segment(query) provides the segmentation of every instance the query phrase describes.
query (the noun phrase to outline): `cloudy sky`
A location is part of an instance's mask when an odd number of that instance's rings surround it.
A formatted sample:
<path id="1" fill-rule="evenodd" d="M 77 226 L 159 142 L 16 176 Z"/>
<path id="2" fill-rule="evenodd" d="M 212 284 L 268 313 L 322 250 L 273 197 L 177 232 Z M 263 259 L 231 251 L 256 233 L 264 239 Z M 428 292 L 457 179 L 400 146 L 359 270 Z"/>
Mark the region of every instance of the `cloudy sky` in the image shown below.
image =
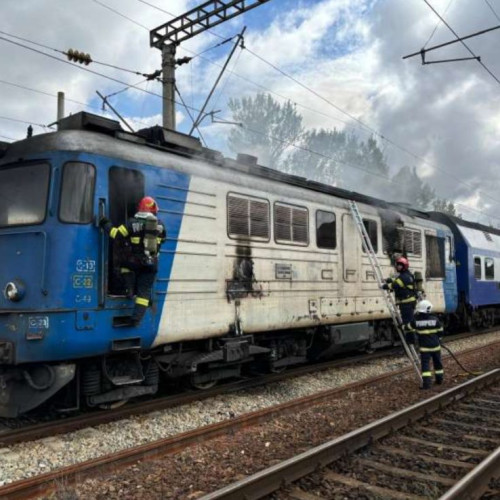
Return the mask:
<path id="1" fill-rule="evenodd" d="M 438 196 L 455 201 L 465 218 L 500 225 L 500 89 L 499 30 L 466 41 L 493 76 L 477 60 L 421 66 L 419 57 L 403 60 L 404 55 L 454 39 L 453 35 L 423 0 L 272 0 L 181 45 L 177 57 L 199 55 L 177 70 L 178 87 L 187 105 L 199 110 L 228 53 L 230 44 L 212 48 L 247 25 L 245 43 L 249 50 L 238 50 L 208 110 L 221 110 L 217 117 L 228 120 L 227 99 L 267 91 L 280 101 L 295 101 L 307 127 L 349 129 L 365 139 L 374 134 L 394 173 L 403 165 L 415 166 L 420 176 L 434 187 Z M 145 82 L 142 73 L 150 73 L 160 68 L 160 51 L 149 47 L 149 31 L 202 2 L 197 0 L 2 0 L 0 31 L 0 61 L 4 69 L 0 76 L 0 140 L 10 141 L 24 137 L 30 122 L 38 134 L 49 130 L 43 127 L 55 120 L 57 91 L 65 91 L 67 114 L 83 110 L 102 113 L 96 90 L 107 96 L 122 90 L 131 83 L 143 90 L 129 89 L 109 99 L 136 129 L 161 122 L 161 85 L 157 82 Z M 461 37 L 500 24 L 500 0 L 427 0 Z M 231 125 L 211 123 L 207 117 L 200 130 L 209 147 L 222 149 Z M 107 78 L 61 62 L 68 48 L 89 52 L 94 60 L 107 65 L 93 63 L 86 68 Z M 456 44 L 427 54 L 428 60 L 471 56 L 463 46 Z M 177 107 L 178 129 L 187 132 L 191 122 L 184 108 Z M 387 184 L 388 192 L 397 189 L 395 184 Z M 272 65 L 286 73 L 290 78 L 277 71 Z"/>

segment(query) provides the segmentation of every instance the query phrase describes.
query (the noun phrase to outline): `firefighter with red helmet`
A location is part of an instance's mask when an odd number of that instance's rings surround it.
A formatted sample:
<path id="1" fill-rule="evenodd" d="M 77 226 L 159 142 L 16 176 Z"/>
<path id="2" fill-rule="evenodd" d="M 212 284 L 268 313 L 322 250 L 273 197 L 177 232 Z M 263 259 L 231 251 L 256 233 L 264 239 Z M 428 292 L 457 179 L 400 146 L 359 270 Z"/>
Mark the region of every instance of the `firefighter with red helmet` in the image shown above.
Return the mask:
<path id="1" fill-rule="evenodd" d="M 414 318 L 414 313 L 417 297 L 416 285 L 414 276 L 409 270 L 409 261 L 404 257 L 398 257 L 395 262 L 395 267 L 398 274 L 396 278 L 388 278 L 382 288 L 388 290 L 394 291 L 395 295 L 396 303 L 399 307 L 403 324 L 404 331 L 408 332 L 413 330 L 411 324 Z"/>
<path id="2" fill-rule="evenodd" d="M 135 291 L 135 307 L 130 322 L 132 326 L 137 326 L 141 321 L 151 303 L 151 294 L 154 282 L 158 269 L 158 259 L 160 248 L 166 237 L 166 230 L 163 224 L 157 219 L 158 205 L 152 197 L 146 196 L 140 200 L 136 214 L 125 223 L 117 227 L 113 227 L 111 222 L 106 218 L 100 218 L 99 225 L 103 228 L 118 247 L 120 273 L 127 289 L 127 298 L 133 298 Z"/>

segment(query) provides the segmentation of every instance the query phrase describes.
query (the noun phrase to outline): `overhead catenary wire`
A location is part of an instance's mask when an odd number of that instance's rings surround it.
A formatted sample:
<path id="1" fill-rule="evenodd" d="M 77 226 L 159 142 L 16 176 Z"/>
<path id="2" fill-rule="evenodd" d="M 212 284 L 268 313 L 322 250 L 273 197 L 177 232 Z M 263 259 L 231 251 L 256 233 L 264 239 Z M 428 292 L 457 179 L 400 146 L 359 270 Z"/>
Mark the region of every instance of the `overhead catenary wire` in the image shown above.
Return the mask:
<path id="1" fill-rule="evenodd" d="M 37 126 L 41 128 L 47 129 L 48 128 L 52 128 L 54 127 L 50 125 L 40 124 L 32 121 L 28 121 L 10 117 L 4 116 L 0 116 L 0 119 L 14 122 Z"/>
<path id="2" fill-rule="evenodd" d="M 497 83 L 500 84 L 500 80 L 484 63 L 470 48 L 460 37 L 456 32 L 444 19 L 427 0 L 423 0 L 424 2 L 446 26 L 455 36 L 458 39 L 460 39 L 460 43 L 464 46 L 473 57 L 477 59 L 479 64 L 484 68 Z"/>
<path id="3" fill-rule="evenodd" d="M 245 50 L 246 50 L 257 58 L 297 84 L 344 114 L 357 122 L 382 140 L 386 141 L 394 147 L 425 164 L 441 172 L 454 179 L 459 183 L 471 189 L 475 188 L 458 177 L 455 176 L 445 169 L 436 165 L 430 163 L 423 158 L 410 151 L 406 148 L 398 144 L 351 114 L 329 100 L 317 92 L 287 73 L 283 70 L 245 46 Z M 482 191 L 483 195 L 487 197 L 497 204 L 500 204 L 500 201 L 492 196 Z"/>
<path id="4" fill-rule="evenodd" d="M 33 45 L 47 49 L 63 55 L 68 56 L 68 54 L 66 51 L 52 47 L 30 39 L 16 35 L 0 30 L 0 35 L 7 36 L 14 39 L 23 41 L 29 43 Z M 137 75 L 152 78 L 155 72 L 149 73 L 144 73 L 139 71 L 133 70 L 115 65 L 92 59 L 92 63 L 115 69 Z"/>
<path id="5" fill-rule="evenodd" d="M 4 80 L 0 80 L 0 84 L 8 85 L 17 88 L 57 99 L 59 95 L 29 87 L 23 85 L 8 81 Z M 92 105 L 88 103 L 80 101 L 70 98 L 65 94 L 65 101 L 79 105 L 85 107 L 89 109 L 93 109 L 99 111 L 102 109 L 100 106 Z M 136 119 L 128 118 L 130 120 L 134 122 L 142 125 L 147 127 L 147 124 Z"/>
<path id="6" fill-rule="evenodd" d="M 27 46 L 13 40 L 8 39 L 0 36 L 0 40 L 6 41 L 7 42 L 24 48 L 35 52 L 63 63 L 68 64 L 79 69 L 104 78 L 119 84 L 122 85 L 128 86 L 142 92 L 152 95 L 161 99 L 168 100 L 172 101 L 179 105 L 183 105 L 183 104 L 154 92 L 141 88 L 118 79 L 95 71 L 88 68 L 54 56 L 50 54 L 41 51 L 32 47 Z M 197 111 L 197 109 L 191 107 L 192 110 Z"/>
<path id="7" fill-rule="evenodd" d="M 425 48 L 428 44 L 436 32 L 438 28 L 441 23 L 441 21 L 438 21 L 435 26 L 431 34 L 426 42 L 423 47 L 425 50 Z M 446 15 L 447 12 L 453 1 L 454 0 L 450 0 L 443 14 L 444 15 Z"/>
<path id="8" fill-rule="evenodd" d="M 360 120 L 354 117 L 340 108 L 340 107 L 336 106 L 331 103 L 328 104 L 332 104 L 337 109 L 362 125 L 366 129 L 370 131 L 374 134 L 381 138 L 382 140 L 387 141 L 391 144 L 399 148 L 403 151 L 411 155 L 417 159 L 434 167 L 423 159 L 417 156 L 398 145 L 397 145 L 388 139 L 384 136 L 365 124 Z M 108 76 L 88 69 L 77 65 L 76 64 L 72 64 L 67 61 L 56 58 L 40 51 L 35 51 L 47 56 L 52 57 L 57 60 L 59 60 L 85 70 L 89 72 L 111 80 L 121 84 L 130 87 L 138 89 L 136 90 L 142 91 L 160 98 L 164 99 L 166 98 L 156 93 L 144 90 L 137 87 L 133 85 L 126 84 L 126 83 Z M 149 29 L 143 25 L 142 25 L 116 11 L 115 9 L 110 8 L 108 9 L 112 11 L 130 21 L 140 26 L 145 29 Z M 179 103 L 174 100 L 172 101 L 176 103 L 183 106 L 187 110 L 189 109 L 197 111 L 193 106 L 188 106 L 185 102 Z M 220 66 L 209 59 L 203 58 L 210 63 L 215 65 Z M 97 3 L 107 8 L 109 7 L 101 2 L 94 0 Z M 291 77 L 280 70 L 276 67 L 274 68 L 278 70 L 286 76 Z M 158 8 L 141 0 L 138 0 L 146 4 Z M 494 198 L 490 198 L 497 203 L 499 203 Z M 33 50 L 35 50 L 30 47 L 23 47 Z M 3 40 L 13 43 L 11 40 Z M 241 78 L 241 75 L 235 75 Z M 23 46 L 21 43 L 17 45 Z M 249 81 L 249 80 L 245 78 L 245 81 Z M 316 153 L 311 150 L 310 152 Z M 224 37 L 218 37 L 222 39 Z M 283 96 L 279 97 L 287 98 Z M 254 52 L 253 54 L 257 56 Z M 459 182 L 464 182 L 459 180 Z M 298 81 L 296 82 L 301 84 Z M 330 118 L 337 119 L 332 117 Z M 435 168 L 440 169 L 436 167 Z M 188 49 L 183 49 L 186 50 Z M 265 89 L 268 90 L 270 89 Z M 319 98 L 319 94 L 318 95 Z"/>
<path id="9" fill-rule="evenodd" d="M 487 5 L 497 19 L 499 21 L 500 21 L 500 17 L 499 16 L 488 0 L 484 0 Z"/>
<path id="10" fill-rule="evenodd" d="M 404 147 L 398 144 L 362 121 L 335 104 L 284 71 L 272 63 L 268 61 L 247 47 L 244 47 L 248 52 L 273 68 L 284 76 L 290 79 L 311 93 L 359 124 L 366 131 L 368 131 L 382 140 L 422 163 L 427 165 L 447 175 L 452 177 L 460 183 L 470 189 L 474 189 L 472 186 L 459 178 L 454 176 L 444 169 L 436 165 L 433 165 L 423 158 Z M 143 0 L 137 0 L 143 3 L 174 17 L 173 14 Z M 484 195 L 497 204 L 500 204 L 500 201 L 488 194 L 482 191 Z M 220 67 L 220 65 L 208 59 L 201 57 L 210 63 Z M 450 29 L 449 25 L 436 13 L 443 23 Z M 242 77 L 247 82 L 255 83 L 246 78 Z M 425 0 L 424 1 L 432 8 L 429 3 Z M 446 11 L 452 2 L 450 1 Z M 453 32 L 457 38 L 459 38 L 457 34 Z M 239 76 L 233 72 L 229 73 Z M 256 84 L 268 91 L 266 88 Z M 280 95 L 275 93 L 271 91 L 274 95 Z M 297 103 L 291 100 L 291 102 Z"/>

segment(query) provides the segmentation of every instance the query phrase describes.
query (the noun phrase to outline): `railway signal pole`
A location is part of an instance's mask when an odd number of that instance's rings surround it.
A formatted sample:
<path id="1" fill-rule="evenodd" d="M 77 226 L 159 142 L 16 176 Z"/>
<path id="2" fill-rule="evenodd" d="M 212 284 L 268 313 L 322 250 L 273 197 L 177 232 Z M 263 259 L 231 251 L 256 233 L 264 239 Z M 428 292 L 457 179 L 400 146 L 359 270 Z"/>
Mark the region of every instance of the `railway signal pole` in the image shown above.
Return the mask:
<path id="1" fill-rule="evenodd" d="M 209 0 L 195 8 L 150 31 L 150 46 L 162 50 L 163 96 L 163 127 L 174 131 L 176 127 L 175 112 L 175 84 L 176 48 L 180 43 L 206 31 L 213 27 L 269 1 L 270 0 Z"/>

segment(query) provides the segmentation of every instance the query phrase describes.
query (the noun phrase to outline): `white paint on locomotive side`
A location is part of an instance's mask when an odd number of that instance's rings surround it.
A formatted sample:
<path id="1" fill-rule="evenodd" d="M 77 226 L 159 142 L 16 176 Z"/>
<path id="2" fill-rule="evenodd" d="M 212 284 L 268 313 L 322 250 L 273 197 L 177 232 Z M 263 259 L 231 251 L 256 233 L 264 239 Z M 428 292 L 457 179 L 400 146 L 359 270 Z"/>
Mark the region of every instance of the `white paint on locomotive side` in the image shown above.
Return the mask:
<path id="1" fill-rule="evenodd" d="M 226 334 L 237 318 L 244 333 L 256 333 L 272 330 L 375 320 L 389 317 L 382 295 L 375 281 L 368 257 L 361 249 L 361 241 L 353 222 L 346 200 L 241 174 L 231 183 L 192 175 L 165 302 L 161 315 L 159 330 L 154 345 L 213 337 Z M 235 192 L 268 200 L 270 209 L 270 242 L 231 239 L 228 234 L 227 221 L 227 192 Z M 308 208 L 309 245 L 295 246 L 275 243 L 273 207 L 275 202 L 289 202 Z M 254 281 L 251 292 L 229 300 L 226 287 L 233 278 L 238 260 L 238 247 L 245 247 L 253 263 Z M 337 244 L 335 250 L 326 250 L 316 246 L 316 210 L 335 212 Z M 443 229 L 442 225 L 401 215 L 406 227 L 422 231 L 422 254 L 409 256 L 412 272 L 419 271 L 425 277 L 426 265 L 425 234 L 437 235 L 436 228 Z M 383 252 L 381 222 L 375 206 L 358 204 L 362 215 L 377 222 L 378 258 L 386 277 L 394 273 L 389 257 Z M 435 312 L 444 312 L 443 278 L 424 281 L 426 297 L 433 302 Z"/>

